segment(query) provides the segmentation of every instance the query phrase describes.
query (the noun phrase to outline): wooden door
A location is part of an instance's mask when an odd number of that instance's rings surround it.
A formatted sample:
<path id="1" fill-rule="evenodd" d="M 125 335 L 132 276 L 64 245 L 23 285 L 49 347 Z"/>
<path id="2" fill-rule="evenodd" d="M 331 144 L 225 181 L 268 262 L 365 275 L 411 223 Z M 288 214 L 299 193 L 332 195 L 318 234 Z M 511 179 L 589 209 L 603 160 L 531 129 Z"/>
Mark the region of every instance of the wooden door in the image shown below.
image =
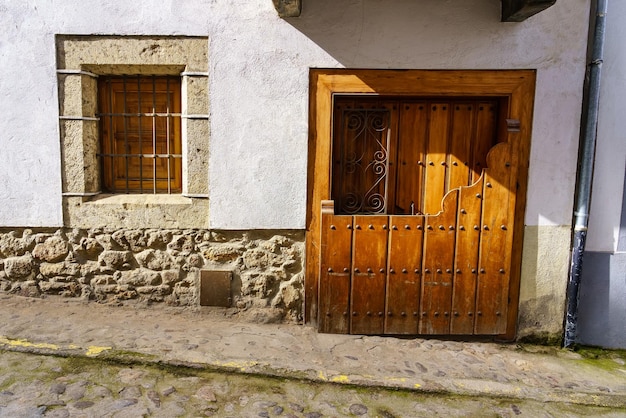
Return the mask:
<path id="1" fill-rule="evenodd" d="M 305 294 L 305 321 L 327 332 L 349 332 L 352 314 L 349 310 L 352 279 L 352 249 L 354 217 L 368 214 L 341 214 L 333 208 L 335 167 L 336 99 L 352 100 L 377 97 L 376 107 L 395 101 L 410 106 L 389 108 L 390 124 L 397 122 L 398 126 L 387 138 L 390 152 L 385 176 L 386 210 L 375 216 L 388 216 L 387 257 L 384 333 L 417 333 L 424 315 L 423 288 L 426 215 L 418 205 L 423 203 L 425 178 L 437 170 L 427 170 L 427 142 L 402 142 L 403 132 L 412 132 L 427 139 L 431 108 L 420 107 L 419 102 L 450 102 L 448 133 L 448 157 L 445 176 L 448 190 L 456 181 L 455 167 L 463 176 L 468 168 L 469 186 L 459 186 L 456 205 L 447 205 L 457 211 L 454 238 L 454 261 L 449 332 L 453 334 L 500 332 L 499 338 L 512 339 L 516 336 L 528 168 L 536 74 L 535 70 L 387 70 L 311 69 L 310 73 L 308 179 Z M 461 140 L 491 130 L 495 129 L 498 143 L 483 151 L 484 143 Z M 489 124 L 489 117 L 479 119 L 480 98 L 486 102 L 497 101 L 496 124 Z M 461 132 L 453 127 L 467 120 L 475 128 Z M 460 109 L 464 98 L 477 110 Z M 485 207 L 498 199 L 507 201 L 500 206 Z M 416 251 L 401 253 L 393 249 L 413 247 Z M 338 242 L 346 242 L 349 248 L 338 248 Z M 335 322 L 337 313 L 344 317 L 343 322 Z M 327 324 L 343 325 L 330 331 Z M 336 267 L 325 267 L 328 262 L 338 263 Z M 489 296 L 494 291 L 499 293 L 497 299 Z M 446 207 L 447 194 L 441 202 Z M 335 258 L 325 259 L 327 252 Z M 496 224 L 504 218 L 508 223 Z M 412 268 L 417 262 L 422 268 Z"/>
<path id="2" fill-rule="evenodd" d="M 501 334 L 506 333 L 515 199 L 511 174 L 513 160 L 509 144 L 505 142 L 503 111 L 506 100 L 491 98 L 440 98 L 418 99 L 360 97 L 335 97 L 333 115 L 333 139 L 331 183 L 331 201 L 325 203 L 321 216 L 319 296 L 319 331 L 364 334 Z"/>

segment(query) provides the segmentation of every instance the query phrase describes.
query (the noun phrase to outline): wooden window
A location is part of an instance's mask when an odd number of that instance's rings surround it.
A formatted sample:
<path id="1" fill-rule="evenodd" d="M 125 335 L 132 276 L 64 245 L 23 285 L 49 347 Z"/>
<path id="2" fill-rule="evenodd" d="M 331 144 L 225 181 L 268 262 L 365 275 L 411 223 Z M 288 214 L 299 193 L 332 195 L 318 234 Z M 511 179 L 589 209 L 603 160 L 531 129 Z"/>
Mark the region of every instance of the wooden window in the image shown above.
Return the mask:
<path id="1" fill-rule="evenodd" d="M 181 83 L 179 77 L 136 75 L 138 76 L 116 76 L 100 77 L 98 88 L 99 97 L 101 178 L 103 191 L 111 193 L 181 193 L 182 186 L 181 101 Z"/>

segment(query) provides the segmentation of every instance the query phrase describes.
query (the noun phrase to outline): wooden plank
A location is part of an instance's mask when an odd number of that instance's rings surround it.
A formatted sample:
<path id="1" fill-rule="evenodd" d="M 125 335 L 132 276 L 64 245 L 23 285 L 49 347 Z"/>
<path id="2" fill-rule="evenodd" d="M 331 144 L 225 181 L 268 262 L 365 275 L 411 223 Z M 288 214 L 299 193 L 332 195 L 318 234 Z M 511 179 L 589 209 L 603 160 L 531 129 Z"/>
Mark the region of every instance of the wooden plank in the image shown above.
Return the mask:
<path id="1" fill-rule="evenodd" d="M 476 103 L 472 102 L 458 102 L 453 104 L 452 115 L 452 123 L 450 139 L 450 151 L 448 159 L 448 173 L 447 190 L 463 186 L 467 186 L 471 184 L 471 177 L 469 173 L 469 167 L 471 160 L 471 148 L 474 138 L 474 130 L 475 132 L 474 120 Z"/>
<path id="2" fill-rule="evenodd" d="M 517 321 L 519 309 L 519 301 L 522 257 L 525 225 L 524 219 L 526 204 L 526 193 L 528 181 L 528 165 L 530 150 L 529 140 L 532 129 L 532 118 L 534 99 L 535 79 L 531 78 L 517 94 L 511 97 L 509 104 L 511 111 L 508 115 L 515 115 L 516 119 L 520 120 L 520 130 L 509 132 L 506 138 L 511 147 L 511 173 L 510 190 L 516 190 L 515 205 L 510 208 L 514 214 L 513 240 L 512 241 L 509 292 L 509 304 L 506 334 L 499 335 L 500 339 L 511 341 L 515 339 L 517 331 Z"/>
<path id="3" fill-rule="evenodd" d="M 462 187 L 459 192 L 459 205 L 457 219 L 457 232 L 455 256 L 455 269 L 453 285 L 452 312 L 450 334 L 472 334 L 474 330 L 477 277 L 482 204 L 483 180 L 482 176 L 479 181 L 470 187 Z"/>
<path id="4" fill-rule="evenodd" d="M 510 145 L 502 142 L 492 149 L 489 159 L 490 167 L 485 170 L 485 181 L 483 191 L 484 200 L 483 204 L 482 227 L 480 244 L 479 271 L 477 290 L 475 334 L 503 334 L 506 330 L 506 323 L 508 303 L 511 251 L 513 220 L 510 210 L 514 202 L 515 191 L 509 191 L 511 167 L 507 163 L 510 159 Z"/>
<path id="5" fill-rule="evenodd" d="M 452 284 L 454 261 L 455 236 L 458 194 L 458 190 L 452 190 L 446 196 L 443 203 L 443 211 L 438 215 L 427 215 L 425 221 L 425 229 L 421 299 L 421 317 L 419 328 L 419 334 L 449 334 L 452 293 Z"/>
<path id="6" fill-rule="evenodd" d="M 490 149 L 495 145 L 497 128 L 496 122 L 497 108 L 497 101 L 490 101 L 484 102 L 482 101 L 478 103 L 476 111 L 476 134 L 474 144 L 471 167 L 472 175 L 472 183 L 476 181 L 482 175 L 482 171 L 487 165 L 487 155 Z"/>
<path id="7" fill-rule="evenodd" d="M 384 330 L 385 334 L 417 334 L 419 318 L 419 302 L 421 287 L 421 276 L 423 241 L 423 226 L 424 216 L 390 216 L 389 248 L 389 266 L 386 289 L 386 313 Z"/>
<path id="8" fill-rule="evenodd" d="M 429 113 L 430 118 L 427 149 L 425 178 L 424 197 L 424 213 L 429 214 L 436 214 L 442 209 L 442 199 L 445 193 L 446 183 L 446 170 L 448 147 L 449 119 L 449 103 L 443 102 L 434 102 L 430 104 Z"/>
<path id="9" fill-rule="evenodd" d="M 355 334 L 383 334 L 385 299 L 385 289 L 387 260 L 388 216 L 354 216 L 354 225 L 352 262 L 351 311 L 351 322 L 350 333 Z"/>
<path id="10" fill-rule="evenodd" d="M 324 69 L 322 70 L 311 70 L 312 74 L 320 76 L 325 87 L 336 93 L 349 93 L 353 94 L 370 93 L 393 95 L 416 96 L 478 96 L 516 94 L 516 89 L 528 81 L 534 78 L 535 70 L 512 70 L 508 71 L 496 70 L 441 70 L 437 71 L 429 70 L 378 70 Z"/>
<path id="11" fill-rule="evenodd" d="M 388 157 L 386 185 L 385 210 L 385 214 L 394 214 L 397 210 L 395 203 L 397 201 L 396 194 L 397 194 L 396 187 L 398 179 L 399 159 L 398 140 L 399 142 L 399 107 L 400 103 L 396 100 L 385 100 L 380 102 L 380 107 L 389 110 L 389 118 L 387 134 L 387 142 Z"/>
<path id="12" fill-rule="evenodd" d="M 326 201 L 322 208 L 321 221 L 320 269 L 319 294 L 319 313 L 318 324 L 320 332 L 331 333 L 349 333 L 349 302 L 352 235 L 352 216 L 340 216 L 334 215 L 332 201 Z"/>
<path id="13" fill-rule="evenodd" d="M 393 213 L 398 214 L 414 214 L 423 213 L 423 181 L 425 162 L 425 146 L 427 142 L 427 134 L 428 120 L 427 104 L 424 100 L 417 102 L 408 102 L 400 103 L 398 134 L 398 157 L 396 187 L 395 209 Z"/>
<path id="14" fill-rule="evenodd" d="M 332 149 L 331 132 L 332 110 L 332 101 L 333 91 L 327 77 L 321 71 L 311 71 L 309 85 L 309 127 L 309 136 L 307 177 L 309 186 L 307 192 L 307 211 L 305 297 L 305 322 L 316 326 L 318 317 L 319 265 L 320 248 L 321 206 L 323 200 L 330 199 L 330 181 Z"/>
<path id="15" fill-rule="evenodd" d="M 538 13 L 550 7 L 556 3 L 556 0 L 502 0 L 502 13 L 501 20 L 504 22 L 521 22 Z"/>

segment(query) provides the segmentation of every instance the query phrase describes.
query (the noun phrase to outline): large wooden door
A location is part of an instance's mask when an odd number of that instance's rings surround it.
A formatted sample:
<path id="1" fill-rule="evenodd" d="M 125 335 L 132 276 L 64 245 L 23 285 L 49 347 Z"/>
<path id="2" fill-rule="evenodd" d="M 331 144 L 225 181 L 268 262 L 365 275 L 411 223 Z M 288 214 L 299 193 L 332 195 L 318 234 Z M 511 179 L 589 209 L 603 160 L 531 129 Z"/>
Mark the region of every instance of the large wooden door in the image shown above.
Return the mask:
<path id="1" fill-rule="evenodd" d="M 335 97 L 333 112 L 333 138 L 331 182 L 331 200 L 322 209 L 319 295 L 319 331 L 361 334 L 505 334 L 509 290 L 515 194 L 510 192 L 511 178 L 510 147 L 504 142 L 506 129 L 500 108 L 506 108 L 506 100 L 491 98 L 464 98 L 398 99 L 359 97 Z"/>
<path id="2" fill-rule="evenodd" d="M 323 332 L 383 334 L 497 334 L 499 338 L 513 339 L 516 333 L 530 140 L 536 73 L 531 70 L 381 70 L 313 69 L 311 73 L 305 295 L 305 320 Z"/>

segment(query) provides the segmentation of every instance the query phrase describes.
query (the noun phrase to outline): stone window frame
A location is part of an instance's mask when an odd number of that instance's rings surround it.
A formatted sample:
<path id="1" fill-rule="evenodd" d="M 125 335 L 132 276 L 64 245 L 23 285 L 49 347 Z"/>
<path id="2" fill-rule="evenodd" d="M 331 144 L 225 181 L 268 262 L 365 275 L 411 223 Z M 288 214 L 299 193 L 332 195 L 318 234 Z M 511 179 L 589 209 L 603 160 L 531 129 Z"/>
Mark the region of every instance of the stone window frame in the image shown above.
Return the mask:
<path id="1" fill-rule="evenodd" d="M 208 158 L 209 154 L 208 37 L 83 35 L 56 35 L 56 47 L 62 175 L 62 190 L 64 225 L 68 227 L 90 228 L 99 227 L 167 228 L 208 228 Z M 100 148 L 97 112 L 97 78 L 101 75 L 174 75 L 181 77 L 182 194 L 169 195 L 102 194 L 100 175 L 100 164 L 96 155 Z"/>

